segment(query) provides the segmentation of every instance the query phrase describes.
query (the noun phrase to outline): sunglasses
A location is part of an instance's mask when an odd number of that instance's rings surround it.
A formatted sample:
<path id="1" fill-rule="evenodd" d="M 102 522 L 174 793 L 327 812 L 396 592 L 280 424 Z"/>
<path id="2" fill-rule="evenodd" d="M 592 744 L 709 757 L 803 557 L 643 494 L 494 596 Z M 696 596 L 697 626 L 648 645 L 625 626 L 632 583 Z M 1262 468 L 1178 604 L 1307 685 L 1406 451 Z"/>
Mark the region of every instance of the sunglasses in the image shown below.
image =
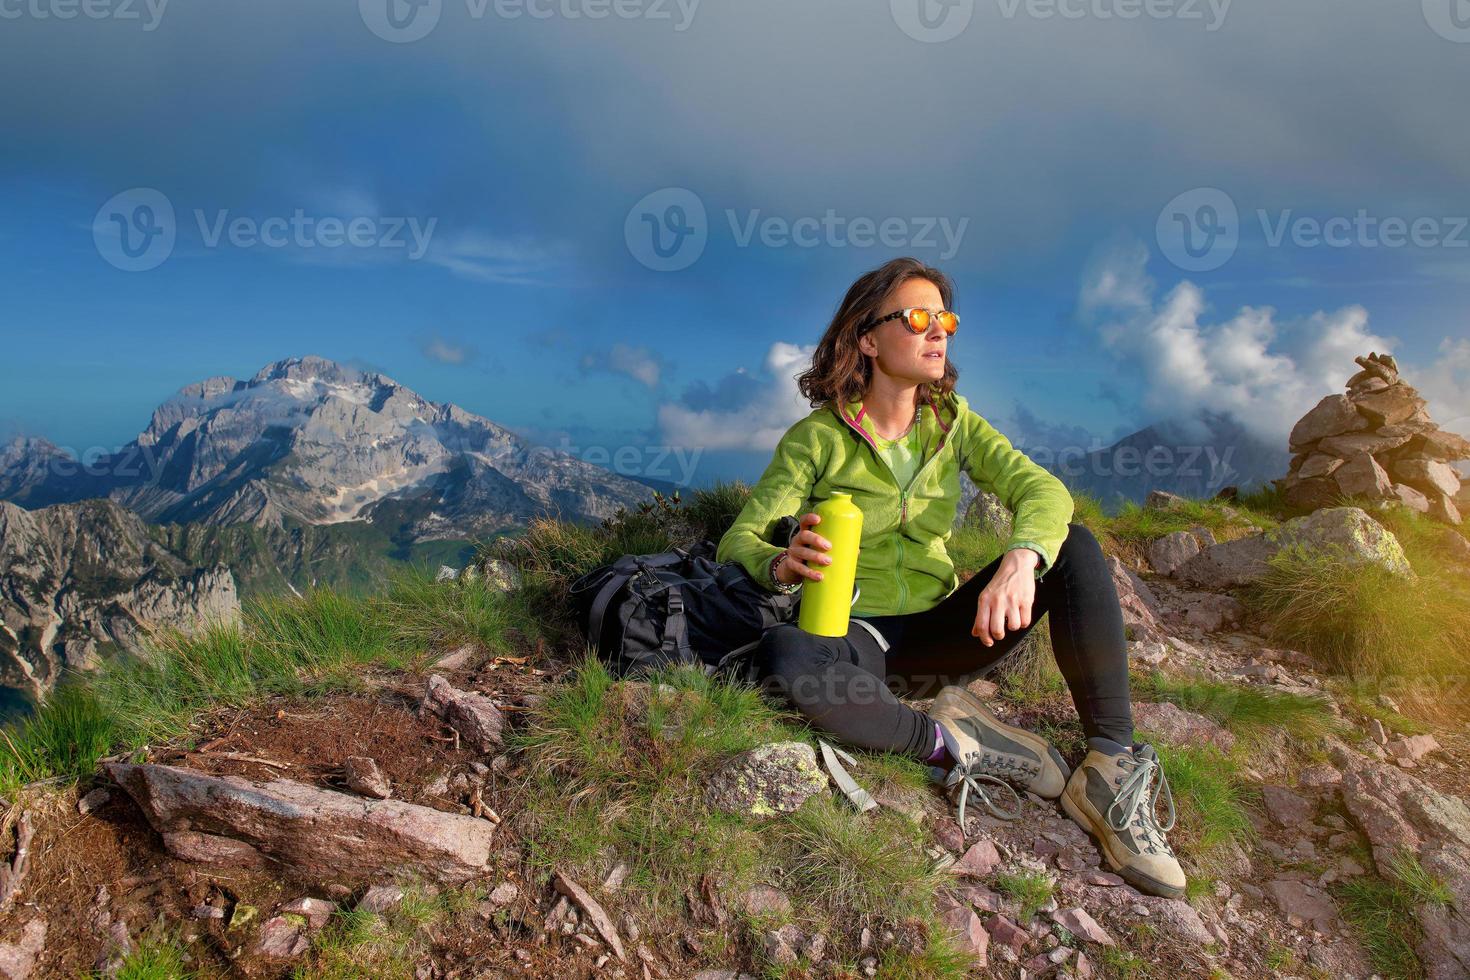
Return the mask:
<path id="1" fill-rule="evenodd" d="M 924 308 L 913 307 L 903 309 L 871 321 L 859 330 L 860 335 L 889 320 L 900 318 L 908 330 L 915 334 L 925 334 L 933 321 L 937 321 L 947 336 L 952 336 L 956 331 L 959 324 L 959 315 L 951 311 L 945 310 L 934 312 Z"/>

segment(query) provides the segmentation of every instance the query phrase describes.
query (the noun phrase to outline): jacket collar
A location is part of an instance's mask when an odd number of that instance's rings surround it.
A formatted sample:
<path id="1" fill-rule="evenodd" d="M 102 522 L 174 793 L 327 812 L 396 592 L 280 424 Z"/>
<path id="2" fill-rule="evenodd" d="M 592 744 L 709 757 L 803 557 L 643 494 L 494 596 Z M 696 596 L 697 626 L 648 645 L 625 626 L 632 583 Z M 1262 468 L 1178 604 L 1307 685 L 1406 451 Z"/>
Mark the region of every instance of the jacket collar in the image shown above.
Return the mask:
<path id="1" fill-rule="evenodd" d="M 955 393 L 955 412 L 945 412 L 948 418 L 941 417 L 941 412 L 931 404 L 922 407 L 918 422 L 925 445 L 934 445 L 934 453 L 938 452 L 943 446 L 958 414 L 963 411 L 964 403 L 961 396 Z M 832 410 L 845 424 L 852 431 L 863 438 L 876 451 L 875 434 L 871 419 L 867 417 L 866 409 L 861 399 L 843 403 L 832 402 Z"/>

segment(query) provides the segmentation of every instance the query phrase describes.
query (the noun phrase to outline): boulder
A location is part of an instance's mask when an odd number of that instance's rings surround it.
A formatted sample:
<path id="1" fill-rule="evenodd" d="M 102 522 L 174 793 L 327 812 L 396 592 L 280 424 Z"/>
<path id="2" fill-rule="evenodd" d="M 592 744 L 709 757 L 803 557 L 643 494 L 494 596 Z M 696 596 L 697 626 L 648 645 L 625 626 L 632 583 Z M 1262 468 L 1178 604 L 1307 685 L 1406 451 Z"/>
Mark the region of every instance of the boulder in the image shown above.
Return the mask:
<path id="1" fill-rule="evenodd" d="M 963 905 L 955 905 L 940 913 L 940 920 L 950 931 L 961 949 L 975 957 L 974 967 L 983 969 L 987 964 L 990 935 L 986 930 L 975 912 Z"/>
<path id="2" fill-rule="evenodd" d="M 1308 479 L 1331 476 L 1336 469 L 1343 465 L 1343 460 L 1327 453 L 1315 452 L 1307 457 L 1296 471 L 1296 475 L 1303 480 Z"/>
<path id="3" fill-rule="evenodd" d="M 380 876 L 393 870 L 411 870 L 442 881 L 461 881 L 485 872 L 495 827 L 487 821 L 393 800 L 369 800 L 284 779 L 261 782 L 230 776 L 215 776 L 173 766 L 113 763 L 106 766 L 107 773 L 136 801 L 154 829 L 165 835 L 198 834 L 233 840 L 279 862 L 298 876 L 316 879 Z"/>
<path id="4" fill-rule="evenodd" d="M 1344 459 L 1360 453 L 1379 454 L 1404 445 L 1412 438 L 1412 433 L 1402 430 L 1381 430 L 1377 432 L 1356 433 L 1328 438 L 1321 441 L 1316 448 L 1319 452 Z"/>
<path id="5" fill-rule="evenodd" d="M 1293 451 L 1298 451 L 1324 438 L 1367 428 L 1370 423 L 1366 417 L 1359 413 L 1346 395 L 1328 395 L 1296 423 L 1289 436 L 1289 445 Z"/>
<path id="6" fill-rule="evenodd" d="M 1223 751 L 1229 751 L 1235 743 L 1234 735 L 1205 716 L 1184 710 L 1169 702 L 1135 702 L 1132 707 L 1135 726 L 1141 730 L 1158 736 L 1171 743 L 1197 745 L 1214 744 Z"/>
<path id="7" fill-rule="evenodd" d="M 1359 451 L 1350 456 L 1345 463 L 1334 471 L 1333 478 L 1343 495 L 1366 497 L 1370 499 L 1382 499 L 1387 495 L 1392 485 L 1392 481 L 1387 473 L 1367 451 Z"/>
<path id="8" fill-rule="evenodd" d="M 420 713 L 437 717 L 459 734 L 464 743 L 483 753 L 492 753 L 503 744 L 502 731 L 504 726 L 503 715 L 489 698 L 476 692 L 467 692 L 456 689 L 437 673 L 429 678 Z"/>
<path id="9" fill-rule="evenodd" d="M 1106 556 L 1123 615 L 1125 626 L 1130 628 L 1130 639 L 1143 639 L 1162 640 L 1164 634 L 1157 620 L 1161 610 L 1160 603 L 1150 588 L 1115 556 Z"/>
<path id="10" fill-rule="evenodd" d="M 734 757 L 711 776 L 705 788 L 705 801 L 715 809 L 757 816 L 767 816 L 795 811 L 808 799 L 828 786 L 828 777 L 818 764 L 815 751 L 806 743 L 784 742 L 762 745 Z"/>
<path id="11" fill-rule="evenodd" d="M 1429 977 L 1437 979 L 1470 975 L 1470 924 L 1461 910 L 1470 909 L 1470 808 L 1459 798 L 1447 796 L 1396 767 L 1363 759 L 1340 747 L 1333 750 L 1334 761 L 1343 771 L 1341 798 L 1349 816 L 1368 839 L 1379 874 L 1390 880 L 1405 851 L 1418 859 L 1423 868 L 1448 886 L 1453 900 L 1449 909 L 1422 904 L 1415 909 L 1423 932 L 1419 952 Z"/>
<path id="12" fill-rule="evenodd" d="M 1392 426 L 1413 417 L 1417 411 L 1425 406 L 1426 402 L 1409 385 L 1397 384 L 1380 391 L 1363 394 L 1355 399 L 1355 408 L 1375 427 Z"/>
<path id="13" fill-rule="evenodd" d="M 1277 826 L 1286 829 L 1299 829 L 1305 827 L 1311 820 L 1315 813 L 1315 806 L 1312 801 L 1286 788 L 1269 784 L 1262 787 L 1263 802 L 1268 815 Z"/>
<path id="14" fill-rule="evenodd" d="M 1197 537 L 1188 531 L 1178 531 L 1156 539 L 1150 544 L 1148 556 L 1150 564 L 1157 573 L 1164 575 L 1171 575 L 1175 569 L 1201 550 L 1201 544 Z"/>
<path id="15" fill-rule="evenodd" d="M 1413 572 L 1397 538 L 1359 507 L 1336 507 L 1323 509 L 1286 522 L 1272 531 L 1218 544 L 1204 550 L 1179 568 L 1176 576 L 1200 586 L 1217 590 L 1245 585 L 1258 579 L 1267 572 L 1269 559 L 1287 546 L 1298 546 L 1312 550 L 1336 549 L 1350 562 L 1378 565 L 1398 575 L 1412 578 Z"/>
<path id="16" fill-rule="evenodd" d="M 1265 888 L 1266 892 L 1292 926 L 1312 930 L 1327 936 L 1335 936 L 1342 932 L 1343 924 L 1331 896 L 1320 888 L 1298 879 L 1282 877 L 1268 882 Z"/>
<path id="17" fill-rule="evenodd" d="M 1420 513 L 1427 513 L 1430 507 L 1429 502 L 1425 495 L 1417 490 L 1405 484 L 1395 483 L 1391 487 L 1387 495 L 1388 499 L 1397 501 L 1410 509 Z"/>
<path id="18" fill-rule="evenodd" d="M 1459 491 L 1461 482 L 1455 470 L 1446 463 L 1427 459 L 1403 459 L 1392 464 L 1392 471 L 1395 478 L 1429 494 L 1439 493 L 1452 497 Z"/>

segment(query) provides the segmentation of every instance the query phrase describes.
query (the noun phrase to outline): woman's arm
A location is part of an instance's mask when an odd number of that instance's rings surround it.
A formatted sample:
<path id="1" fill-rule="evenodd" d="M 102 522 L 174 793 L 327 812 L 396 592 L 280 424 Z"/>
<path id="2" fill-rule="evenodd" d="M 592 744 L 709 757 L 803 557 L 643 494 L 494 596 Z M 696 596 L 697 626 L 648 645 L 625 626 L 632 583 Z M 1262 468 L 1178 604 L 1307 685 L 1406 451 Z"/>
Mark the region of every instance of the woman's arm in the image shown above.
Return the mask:
<path id="1" fill-rule="evenodd" d="M 1068 533 L 1074 505 L 1070 492 L 1059 479 L 1011 445 L 1010 441 L 973 410 L 967 408 L 963 419 L 962 466 L 979 487 L 993 491 L 1014 515 L 1012 534 L 1004 547 L 1007 552 L 1017 548 L 1029 548 L 1038 555 L 1035 576 L 1040 577 L 1051 565 Z"/>
<path id="2" fill-rule="evenodd" d="M 816 478 L 816 447 L 807 428 L 798 423 L 788 430 L 778 443 L 771 460 L 733 524 L 722 537 L 717 548 L 716 561 L 737 561 L 758 583 L 775 592 L 776 587 L 770 576 L 770 563 L 775 556 L 785 549 L 785 542 L 774 544 L 769 540 L 782 516 L 795 515 L 806 501 Z"/>

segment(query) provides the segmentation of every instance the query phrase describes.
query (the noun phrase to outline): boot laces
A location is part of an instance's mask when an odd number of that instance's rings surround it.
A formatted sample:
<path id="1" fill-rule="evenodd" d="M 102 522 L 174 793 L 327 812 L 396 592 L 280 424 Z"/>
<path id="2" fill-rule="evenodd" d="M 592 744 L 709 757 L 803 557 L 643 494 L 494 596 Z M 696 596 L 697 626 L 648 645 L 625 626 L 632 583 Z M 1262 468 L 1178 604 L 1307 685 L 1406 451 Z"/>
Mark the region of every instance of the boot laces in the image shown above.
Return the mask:
<path id="1" fill-rule="evenodd" d="M 1176 810 L 1168 781 L 1152 747 L 1146 746 L 1138 752 L 1119 756 L 1118 764 L 1125 774 L 1115 780 L 1119 787 L 1107 814 L 1108 823 L 1116 831 L 1122 831 L 1131 825 L 1141 828 L 1148 851 L 1171 853 L 1163 834 L 1175 826 Z M 1161 825 L 1157 815 L 1157 803 L 1163 797 L 1168 815 Z"/>
<path id="2" fill-rule="evenodd" d="M 950 790 L 958 786 L 958 812 L 960 827 L 964 831 L 966 810 L 969 796 L 973 792 L 989 812 L 998 819 L 1015 820 L 1021 816 L 1022 805 L 1019 795 L 1013 787 L 992 772 L 996 770 L 1017 768 L 1013 766 L 1006 767 L 987 753 L 983 755 L 972 753 L 954 767 L 950 777 Z M 1007 810 L 999 805 L 992 796 L 993 786 L 1015 803 L 1014 809 Z"/>

